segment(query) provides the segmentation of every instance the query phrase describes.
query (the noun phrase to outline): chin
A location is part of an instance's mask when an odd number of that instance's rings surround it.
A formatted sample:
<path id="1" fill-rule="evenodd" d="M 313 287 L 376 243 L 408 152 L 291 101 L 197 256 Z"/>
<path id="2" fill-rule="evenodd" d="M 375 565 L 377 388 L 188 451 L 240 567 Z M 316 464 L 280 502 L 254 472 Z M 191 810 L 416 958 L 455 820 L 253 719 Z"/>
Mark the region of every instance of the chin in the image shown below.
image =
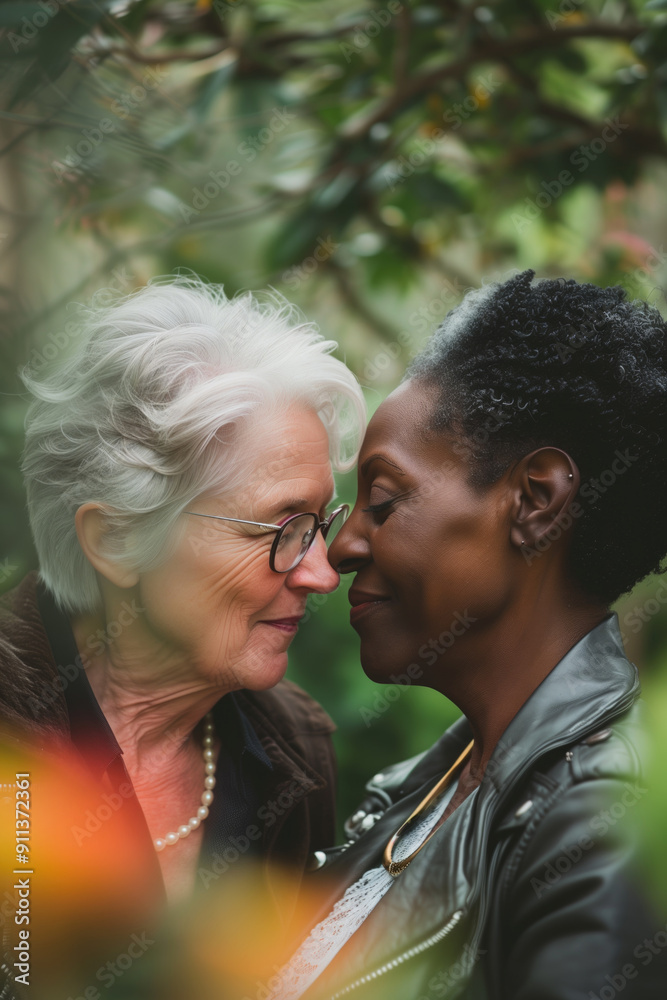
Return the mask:
<path id="1" fill-rule="evenodd" d="M 415 646 L 409 643 L 403 651 L 400 647 L 400 636 L 392 637 L 384 634 L 378 642 L 362 638 L 360 649 L 360 660 L 362 668 L 369 679 L 379 684 L 399 684 L 403 686 L 424 685 L 427 672 L 426 665 L 419 655 L 415 655 Z"/>
<path id="2" fill-rule="evenodd" d="M 375 683 L 380 684 L 387 684 L 391 683 L 389 676 L 386 670 L 381 668 L 377 665 L 373 664 L 373 665 L 366 663 L 362 659 L 361 663 L 363 671 L 368 678 Z"/>
<path id="3" fill-rule="evenodd" d="M 371 644 L 362 642 L 360 650 L 360 662 L 364 672 L 369 679 L 377 683 L 392 683 L 391 677 L 396 675 L 402 673 L 400 666 L 387 657 L 383 656 L 381 651 L 376 647 L 370 648 Z"/>
<path id="4" fill-rule="evenodd" d="M 267 658 L 260 668 L 255 670 L 249 669 L 245 676 L 240 672 L 244 688 L 257 691 L 266 690 L 272 688 L 284 678 L 288 664 L 288 654 L 284 653 L 274 654 Z"/>

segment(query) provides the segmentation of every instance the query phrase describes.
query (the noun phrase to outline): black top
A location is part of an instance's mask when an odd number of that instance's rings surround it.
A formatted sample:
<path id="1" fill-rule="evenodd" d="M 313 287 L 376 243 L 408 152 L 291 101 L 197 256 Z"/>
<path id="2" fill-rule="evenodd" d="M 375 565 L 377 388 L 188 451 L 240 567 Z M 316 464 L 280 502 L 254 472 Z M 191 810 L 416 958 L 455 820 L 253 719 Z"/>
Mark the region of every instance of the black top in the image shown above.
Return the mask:
<path id="1" fill-rule="evenodd" d="M 239 855 L 239 844 L 247 855 L 257 852 L 259 837 L 252 835 L 259 825 L 257 815 L 265 798 L 261 793 L 273 766 L 249 720 L 232 692 L 220 698 L 212 710 L 216 733 L 221 743 L 216 769 L 216 786 L 208 817 L 205 822 L 199 865 L 205 870 L 223 855 L 230 861 Z M 70 733 L 73 744 L 83 757 L 96 780 L 101 781 L 105 773 L 115 787 L 122 781 L 132 783 L 122 762 L 122 751 L 95 697 L 84 668 L 67 615 L 58 608 L 48 590 L 40 583 L 37 588 L 38 607 L 58 670 L 69 717 Z M 133 793 L 127 806 L 140 812 L 139 802 Z"/>

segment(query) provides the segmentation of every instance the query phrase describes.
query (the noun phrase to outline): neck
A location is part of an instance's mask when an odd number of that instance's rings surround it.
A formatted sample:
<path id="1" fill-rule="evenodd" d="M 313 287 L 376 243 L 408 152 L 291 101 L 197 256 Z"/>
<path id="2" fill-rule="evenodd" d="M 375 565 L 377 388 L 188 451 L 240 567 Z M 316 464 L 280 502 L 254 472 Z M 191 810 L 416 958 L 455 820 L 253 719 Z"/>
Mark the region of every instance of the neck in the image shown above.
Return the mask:
<path id="1" fill-rule="evenodd" d="M 460 708 L 470 723 L 474 738 L 474 744 L 469 767 L 469 775 L 477 784 L 482 778 L 487 764 L 507 727 L 528 699 L 556 665 L 575 644 L 608 615 L 608 610 L 600 605 L 577 606 L 565 605 L 555 609 L 552 604 L 548 613 L 538 613 L 534 607 L 526 607 L 522 614 L 506 616 L 489 627 L 467 636 L 465 652 L 461 652 L 457 662 L 451 661 L 443 673 L 445 680 L 440 690 Z"/>
<path id="2" fill-rule="evenodd" d="M 72 620 L 72 628 L 88 679 L 102 711 L 123 750 L 128 766 L 139 765 L 142 759 L 149 761 L 157 756 L 166 761 L 181 756 L 191 745 L 193 731 L 203 717 L 225 693 L 227 689 L 197 676 L 192 664 L 181 654 L 146 636 L 145 629 L 130 626 L 117 638 L 106 643 L 103 649 L 93 646 L 94 652 L 86 652 L 92 648 L 88 639 L 104 621 L 105 615 L 97 616 L 80 616 Z"/>

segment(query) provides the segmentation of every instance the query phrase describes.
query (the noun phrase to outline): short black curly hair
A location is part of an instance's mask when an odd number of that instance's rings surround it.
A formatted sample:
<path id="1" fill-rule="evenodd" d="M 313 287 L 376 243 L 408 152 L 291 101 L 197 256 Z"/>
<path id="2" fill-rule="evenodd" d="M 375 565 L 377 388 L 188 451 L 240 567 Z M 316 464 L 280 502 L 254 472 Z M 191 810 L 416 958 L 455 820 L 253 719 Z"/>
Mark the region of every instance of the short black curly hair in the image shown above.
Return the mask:
<path id="1" fill-rule="evenodd" d="M 575 522 L 570 568 L 574 580 L 588 593 L 608 605 L 650 573 L 663 571 L 660 562 L 667 552 L 667 325 L 657 310 L 642 302 L 628 302 L 623 287 L 603 288 L 566 279 L 533 281 L 535 271 L 529 270 L 471 293 L 447 316 L 424 351 L 411 365 L 405 377 L 422 380 L 438 388 L 438 403 L 433 416 L 433 428 L 460 434 L 471 458 L 471 481 L 480 488 L 497 480 L 512 462 L 540 446 L 550 445 L 566 451 L 577 464 L 582 478 L 578 499 L 583 511 Z"/>

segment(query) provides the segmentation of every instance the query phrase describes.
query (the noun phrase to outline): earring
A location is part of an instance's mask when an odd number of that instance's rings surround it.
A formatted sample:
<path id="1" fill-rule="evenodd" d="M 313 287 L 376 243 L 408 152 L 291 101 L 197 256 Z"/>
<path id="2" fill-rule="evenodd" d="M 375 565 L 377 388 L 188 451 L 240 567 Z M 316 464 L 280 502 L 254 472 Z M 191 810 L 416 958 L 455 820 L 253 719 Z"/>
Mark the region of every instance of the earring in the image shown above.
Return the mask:
<path id="1" fill-rule="evenodd" d="M 521 545 L 526 545 L 525 540 L 522 539 L 521 541 Z"/>
<path id="2" fill-rule="evenodd" d="M 569 474 L 568 475 L 568 479 L 573 479 L 573 474 L 571 473 Z"/>

